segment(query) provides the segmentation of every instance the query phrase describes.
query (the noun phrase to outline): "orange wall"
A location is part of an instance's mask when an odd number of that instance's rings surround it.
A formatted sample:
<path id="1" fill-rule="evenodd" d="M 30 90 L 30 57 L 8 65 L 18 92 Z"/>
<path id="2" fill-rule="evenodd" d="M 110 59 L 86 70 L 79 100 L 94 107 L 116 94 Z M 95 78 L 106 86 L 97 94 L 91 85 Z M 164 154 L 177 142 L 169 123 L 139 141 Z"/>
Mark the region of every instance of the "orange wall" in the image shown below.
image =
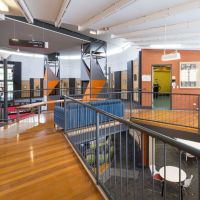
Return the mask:
<path id="1" fill-rule="evenodd" d="M 142 50 L 142 74 L 149 75 L 153 74 L 152 73 L 152 65 L 164 65 L 162 64 L 171 65 L 172 67 L 172 73 L 171 75 L 176 77 L 176 85 L 180 86 L 179 84 L 180 72 L 179 70 L 180 62 L 200 62 L 200 51 L 194 50 L 186 50 L 178 51 L 181 55 L 181 59 L 179 60 L 171 61 L 167 61 L 165 62 L 161 61 L 161 55 L 163 54 L 163 50 L 158 50 L 144 49 L 146 50 Z M 190 99 L 184 95 L 185 96 L 175 96 L 172 100 L 172 106 L 173 108 L 182 109 L 184 107 L 192 108 L 195 106 L 192 104 L 196 103 L 197 105 L 197 97 L 190 97 Z M 176 89 L 172 89 L 172 93 L 179 93 L 196 94 L 200 94 L 200 89 L 194 89 L 188 88 L 181 89 L 183 88 L 174 88 Z M 142 91 L 145 92 L 151 92 L 152 90 L 152 82 L 142 82 Z M 144 102 L 142 102 L 144 106 L 144 104 L 150 106 L 151 104 L 151 98 L 147 98 L 149 99 Z M 183 98 L 185 103 L 182 103 L 182 108 L 181 107 L 180 103 L 183 102 Z"/>

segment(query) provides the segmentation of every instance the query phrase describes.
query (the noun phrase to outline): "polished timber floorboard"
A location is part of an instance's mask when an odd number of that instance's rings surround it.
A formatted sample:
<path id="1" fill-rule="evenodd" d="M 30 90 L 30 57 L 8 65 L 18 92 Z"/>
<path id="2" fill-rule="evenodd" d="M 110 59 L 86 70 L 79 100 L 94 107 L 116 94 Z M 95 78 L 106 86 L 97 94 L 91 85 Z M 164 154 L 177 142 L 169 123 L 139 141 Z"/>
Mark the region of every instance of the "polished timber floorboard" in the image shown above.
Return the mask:
<path id="1" fill-rule="evenodd" d="M 44 118 L 42 123 L 35 122 L 34 126 L 29 127 L 28 122 L 23 124 L 23 125 L 27 124 L 28 130 L 24 127 L 22 133 L 19 133 L 19 125 L 10 126 L 5 129 L 6 135 L 3 128 L 0 132 L 0 200 L 77 200 L 88 200 L 103 199 L 95 186 L 68 143 L 62 134 L 62 131 L 56 131 L 53 126 L 52 119 L 52 115 L 47 114 L 47 115 L 40 116 Z M 14 130 L 18 131 L 14 136 Z M 9 129 L 12 132 L 9 134 Z"/>

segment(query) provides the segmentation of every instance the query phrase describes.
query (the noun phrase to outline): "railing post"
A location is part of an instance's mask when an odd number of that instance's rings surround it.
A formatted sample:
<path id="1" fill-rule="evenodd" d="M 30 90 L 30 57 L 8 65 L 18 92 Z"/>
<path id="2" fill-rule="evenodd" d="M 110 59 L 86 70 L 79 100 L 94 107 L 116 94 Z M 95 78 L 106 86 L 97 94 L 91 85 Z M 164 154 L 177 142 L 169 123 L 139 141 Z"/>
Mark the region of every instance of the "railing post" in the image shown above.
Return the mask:
<path id="1" fill-rule="evenodd" d="M 131 119 L 132 112 L 133 106 L 133 94 L 131 90 L 130 97 L 129 96 L 130 100 L 130 121 Z"/>
<path id="2" fill-rule="evenodd" d="M 199 160 L 197 160 L 198 172 L 198 194 L 197 199 L 200 199 L 200 158 L 196 158 Z"/>
<path id="3" fill-rule="evenodd" d="M 3 115 L 4 119 L 4 122 L 8 123 L 8 90 L 7 75 L 7 67 L 8 69 L 7 64 L 7 59 L 5 59 L 3 60 L 4 70 L 4 92 L 3 90 L 4 94 L 4 117 Z"/>
<path id="4" fill-rule="evenodd" d="M 198 133 L 200 133 L 200 94 L 198 97 Z"/>
<path id="5" fill-rule="evenodd" d="M 40 106 L 38 106 L 38 123 L 40 123 L 40 115 L 41 111 Z"/>
<path id="6" fill-rule="evenodd" d="M 99 157 L 99 112 L 96 112 L 96 180 L 98 185 L 99 181 L 99 170 L 100 166 Z"/>
<path id="7" fill-rule="evenodd" d="M 66 97 L 64 97 L 64 134 L 66 132 L 67 128 L 67 114 L 66 109 L 67 111 L 66 102 Z"/>

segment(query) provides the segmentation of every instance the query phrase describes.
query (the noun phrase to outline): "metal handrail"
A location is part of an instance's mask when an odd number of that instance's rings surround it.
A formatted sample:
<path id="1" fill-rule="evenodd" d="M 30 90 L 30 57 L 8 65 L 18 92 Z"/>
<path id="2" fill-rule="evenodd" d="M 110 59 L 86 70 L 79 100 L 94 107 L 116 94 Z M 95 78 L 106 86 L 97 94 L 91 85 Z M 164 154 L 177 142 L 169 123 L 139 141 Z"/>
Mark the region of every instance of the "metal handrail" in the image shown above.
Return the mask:
<path id="1" fill-rule="evenodd" d="M 98 113 L 102 114 L 122 123 L 132 128 L 138 129 L 140 131 L 144 131 L 149 135 L 160 140 L 165 143 L 169 144 L 179 149 L 179 150 L 187 152 L 199 158 L 200 158 L 200 150 L 186 144 L 184 144 L 174 139 L 164 135 L 160 133 L 144 127 L 135 123 L 129 121 L 119 117 L 92 106 L 91 105 L 80 101 L 71 97 L 64 95 L 65 101 L 66 99 L 66 98 L 81 105 L 85 106 L 97 112 Z"/>
<path id="2" fill-rule="evenodd" d="M 133 91 L 125 90 L 121 90 L 119 91 L 113 91 L 104 93 L 100 93 L 100 95 L 112 94 L 127 93 L 127 94 L 130 93 L 148 94 L 158 93 L 161 94 L 178 95 L 195 96 L 200 96 L 200 94 L 196 93 L 179 93 L 175 92 L 177 93 L 165 92 L 161 92 L 145 91 Z M 55 90 L 73 90 L 75 89 L 77 91 L 81 91 L 83 89 L 88 89 L 86 88 L 50 88 L 46 89 L 31 89 L 19 90 L 7 91 L 8 94 L 9 93 L 21 92 L 38 91 Z M 96 88 L 88 88 L 91 89 L 101 89 L 98 87 L 94 87 Z M 114 88 L 105 88 L 107 89 L 114 90 Z M 7 93 L 4 91 L 0 91 L 0 92 L 5 93 Z M 81 94 L 84 95 L 86 94 Z"/>

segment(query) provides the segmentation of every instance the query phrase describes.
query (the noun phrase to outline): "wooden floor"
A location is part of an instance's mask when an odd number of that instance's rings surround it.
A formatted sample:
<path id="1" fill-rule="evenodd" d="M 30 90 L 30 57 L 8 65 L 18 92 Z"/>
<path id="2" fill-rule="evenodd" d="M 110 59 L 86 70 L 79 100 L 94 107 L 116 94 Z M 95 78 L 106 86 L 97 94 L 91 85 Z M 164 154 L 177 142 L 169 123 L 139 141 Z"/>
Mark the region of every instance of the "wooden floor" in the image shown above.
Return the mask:
<path id="1" fill-rule="evenodd" d="M 131 115 L 132 116 L 132 120 L 136 119 L 144 123 L 145 121 L 150 123 L 157 124 L 167 124 L 165 126 L 177 129 L 181 129 L 179 128 L 184 127 L 183 129 L 190 130 L 196 132 L 198 127 L 198 112 L 196 111 L 170 110 L 161 110 L 141 109 L 137 109 L 139 110 L 134 110 Z M 188 126 L 189 128 L 189 129 L 187 128 Z"/>
<path id="2" fill-rule="evenodd" d="M 3 129 L 1 129 L 0 148 L 0 200 L 77 200 L 96 200 L 103 199 L 96 187 L 91 180 L 85 170 L 62 134 L 62 132 L 57 131 L 53 128 L 54 127 L 50 116 L 46 123 L 40 124 L 26 130 L 22 133 L 13 135 L 13 127 L 11 137 L 8 137 L 9 133 L 9 128 L 6 129 L 6 136 L 3 138 Z"/>

